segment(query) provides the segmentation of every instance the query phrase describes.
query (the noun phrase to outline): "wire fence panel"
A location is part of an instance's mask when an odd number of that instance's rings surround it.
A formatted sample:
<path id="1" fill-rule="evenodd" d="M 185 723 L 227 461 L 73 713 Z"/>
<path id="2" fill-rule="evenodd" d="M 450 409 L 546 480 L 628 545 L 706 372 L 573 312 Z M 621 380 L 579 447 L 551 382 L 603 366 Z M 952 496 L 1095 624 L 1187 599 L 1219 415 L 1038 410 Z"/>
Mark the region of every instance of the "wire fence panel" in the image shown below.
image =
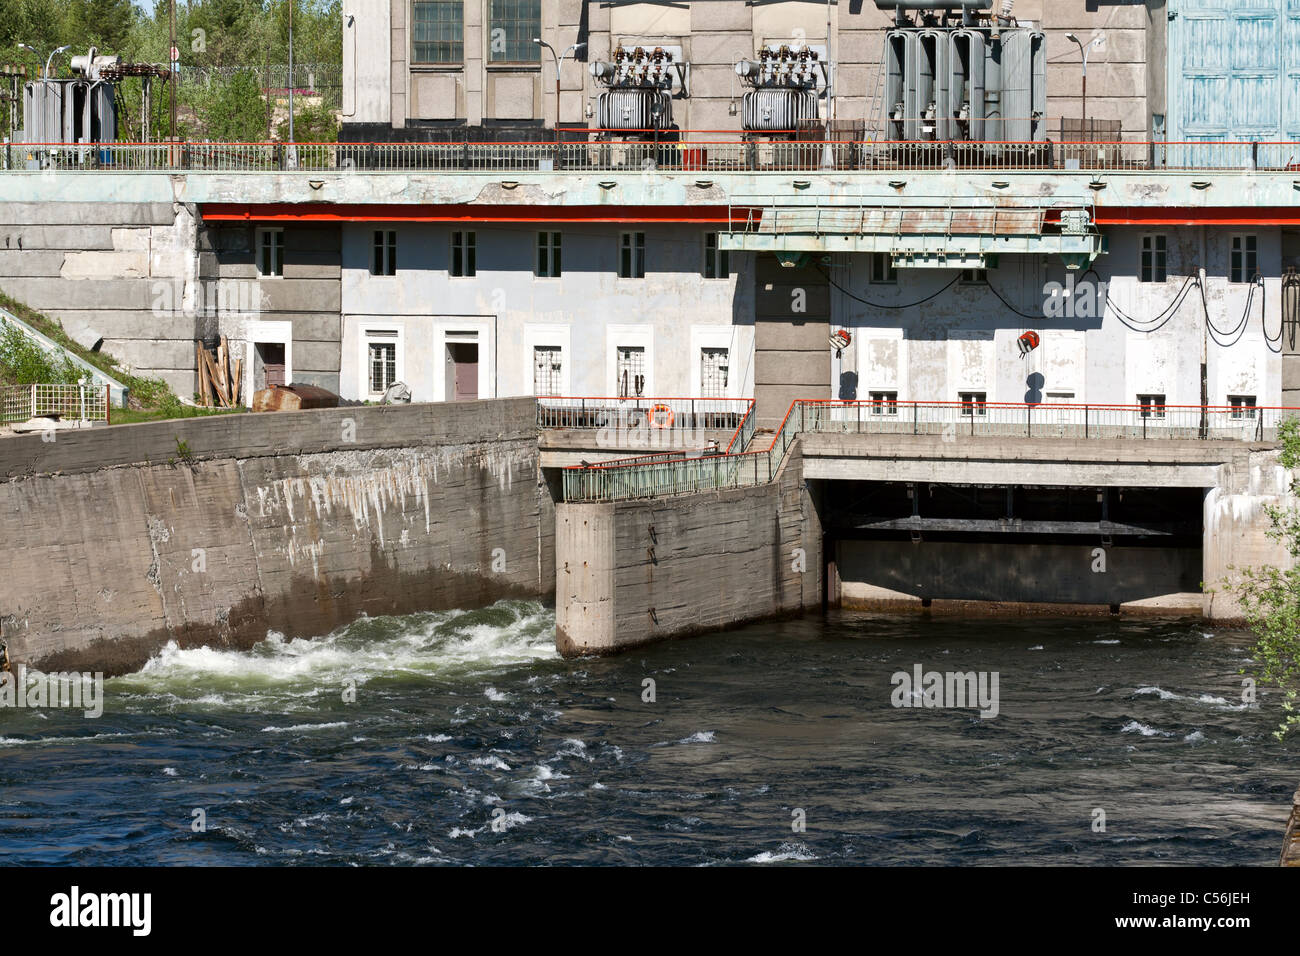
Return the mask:
<path id="1" fill-rule="evenodd" d="M 54 384 L 0 386 L 0 423 L 13 424 L 40 417 L 53 417 L 62 420 L 93 421 L 109 421 L 109 387 Z"/>

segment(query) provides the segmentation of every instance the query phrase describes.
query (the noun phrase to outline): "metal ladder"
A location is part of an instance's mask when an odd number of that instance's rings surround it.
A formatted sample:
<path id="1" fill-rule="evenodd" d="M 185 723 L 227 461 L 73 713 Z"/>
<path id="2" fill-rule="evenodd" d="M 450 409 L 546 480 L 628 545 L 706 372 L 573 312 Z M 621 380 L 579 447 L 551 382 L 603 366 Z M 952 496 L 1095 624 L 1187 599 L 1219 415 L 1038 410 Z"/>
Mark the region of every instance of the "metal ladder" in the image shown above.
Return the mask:
<path id="1" fill-rule="evenodd" d="M 868 126 L 865 132 L 864 139 L 871 141 L 888 138 L 885 134 L 886 129 L 885 118 L 886 108 L 884 102 L 885 75 L 888 49 L 888 36 L 882 40 L 881 50 L 876 69 L 876 79 L 868 114 Z"/>

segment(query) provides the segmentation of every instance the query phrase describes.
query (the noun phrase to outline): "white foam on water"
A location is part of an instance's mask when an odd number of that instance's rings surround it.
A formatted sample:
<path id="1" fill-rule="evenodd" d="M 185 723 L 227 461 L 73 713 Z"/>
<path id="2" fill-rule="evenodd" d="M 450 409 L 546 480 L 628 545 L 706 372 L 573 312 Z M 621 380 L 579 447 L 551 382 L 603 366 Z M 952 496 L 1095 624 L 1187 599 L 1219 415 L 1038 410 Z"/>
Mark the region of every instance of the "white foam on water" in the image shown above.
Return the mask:
<path id="1" fill-rule="evenodd" d="M 1138 733 L 1144 736 L 1153 736 L 1172 737 L 1174 734 L 1170 731 L 1164 731 L 1153 728 L 1138 721 L 1132 720 L 1121 729 L 1121 733 Z"/>
<path id="2" fill-rule="evenodd" d="M 309 724 L 300 724 L 284 727 L 269 726 L 262 728 L 262 733 L 280 733 L 303 732 L 341 728 L 348 726 L 348 722 L 327 722 L 329 723 Z"/>
<path id="3" fill-rule="evenodd" d="M 715 731 L 699 731 L 676 742 L 681 744 L 698 743 L 710 743 L 715 742 Z"/>
<path id="4" fill-rule="evenodd" d="M 426 678 L 480 673 L 559 657 L 554 645 L 554 612 L 537 602 L 503 601 L 481 611 L 430 612 L 397 617 L 361 618 L 322 637 L 288 639 L 274 632 L 250 650 L 242 651 L 210 647 L 184 648 L 171 641 L 138 672 L 111 680 L 115 698 L 167 709 L 206 707 L 262 712 L 315 710 L 323 702 L 336 703 L 346 687 L 357 687 L 377 679 Z M 504 700 L 508 697 L 489 686 L 485 692 L 490 700 Z"/>
<path id="5" fill-rule="evenodd" d="M 765 851 L 747 859 L 745 862 L 762 864 L 792 861 L 805 862 L 813 861 L 817 858 L 806 845 L 799 843 L 783 843 L 774 851 Z"/>

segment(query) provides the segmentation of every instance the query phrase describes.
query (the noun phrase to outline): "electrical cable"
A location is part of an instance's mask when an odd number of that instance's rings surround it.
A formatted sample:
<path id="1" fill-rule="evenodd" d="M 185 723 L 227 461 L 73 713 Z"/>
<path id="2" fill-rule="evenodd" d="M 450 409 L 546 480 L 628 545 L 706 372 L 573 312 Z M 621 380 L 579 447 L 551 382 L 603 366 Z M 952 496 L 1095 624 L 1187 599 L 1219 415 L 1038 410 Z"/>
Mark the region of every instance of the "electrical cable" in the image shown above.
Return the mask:
<path id="1" fill-rule="evenodd" d="M 946 285 L 934 293 L 914 303 L 898 305 L 891 305 L 872 302 L 853 293 L 844 288 L 834 281 L 826 271 L 820 265 L 816 268 L 827 280 L 829 284 L 842 294 L 860 303 L 876 308 L 891 310 L 899 310 L 916 307 L 932 300 L 948 290 L 961 278 L 960 272 Z"/>

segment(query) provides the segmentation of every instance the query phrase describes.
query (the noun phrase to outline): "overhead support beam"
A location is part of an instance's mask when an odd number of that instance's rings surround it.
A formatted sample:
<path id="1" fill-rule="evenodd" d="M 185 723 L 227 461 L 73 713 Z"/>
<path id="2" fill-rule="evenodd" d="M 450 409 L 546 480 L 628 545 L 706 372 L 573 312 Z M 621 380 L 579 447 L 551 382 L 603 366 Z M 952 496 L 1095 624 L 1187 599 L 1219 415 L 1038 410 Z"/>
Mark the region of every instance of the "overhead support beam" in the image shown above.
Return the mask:
<path id="1" fill-rule="evenodd" d="M 832 519 L 830 526 L 836 530 L 921 532 L 951 532 L 985 534 L 1026 534 L 1100 536 L 1157 536 L 1200 535 L 1200 529 L 1188 523 L 1139 525 L 1111 522 L 1030 520 L 1014 518 L 997 519 L 936 518 L 914 516 L 887 518 L 882 517 L 852 516 L 842 520 Z"/>
<path id="2" fill-rule="evenodd" d="M 1047 235 L 1000 236 L 891 235 L 887 234 L 852 235 L 771 234 L 742 232 L 722 232 L 719 236 L 719 248 L 731 251 L 762 252 L 889 253 L 896 268 L 977 268 L 987 256 L 1003 254 L 1046 254 L 1085 257 L 1089 263 L 1107 251 L 1106 237 L 1094 234 L 1076 235 L 1057 234 Z"/>

